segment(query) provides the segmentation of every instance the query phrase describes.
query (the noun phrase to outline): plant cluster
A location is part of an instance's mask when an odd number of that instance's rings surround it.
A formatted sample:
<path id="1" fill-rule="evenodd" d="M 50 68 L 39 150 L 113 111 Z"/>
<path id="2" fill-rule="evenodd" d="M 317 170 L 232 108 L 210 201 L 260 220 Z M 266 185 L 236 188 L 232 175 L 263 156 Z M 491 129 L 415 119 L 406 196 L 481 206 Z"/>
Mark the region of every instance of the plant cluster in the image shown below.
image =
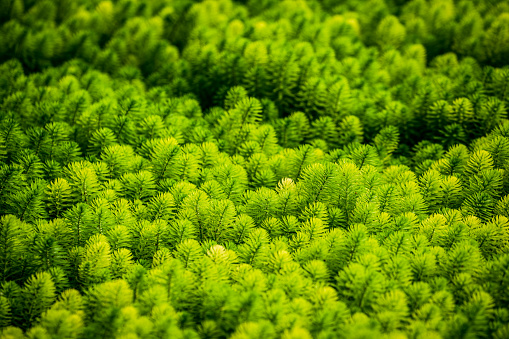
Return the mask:
<path id="1" fill-rule="evenodd" d="M 0 338 L 175 338 L 294 339 L 321 338 L 509 338 L 509 63 L 509 2 L 481 0 L 309 0 L 203 0 L 0 0 Z"/>

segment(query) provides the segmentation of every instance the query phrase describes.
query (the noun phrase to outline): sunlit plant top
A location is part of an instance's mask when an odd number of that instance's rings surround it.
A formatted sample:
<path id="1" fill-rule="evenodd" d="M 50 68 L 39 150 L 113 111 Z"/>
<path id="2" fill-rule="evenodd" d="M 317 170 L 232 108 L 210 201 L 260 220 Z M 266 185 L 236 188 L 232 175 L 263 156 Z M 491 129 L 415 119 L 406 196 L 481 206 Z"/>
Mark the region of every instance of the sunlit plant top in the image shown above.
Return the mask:
<path id="1" fill-rule="evenodd" d="M 509 337 L 509 1 L 469 0 L 243 0 L 114 0 L 0 0 L 0 339 L 70 339 L 74 338 L 175 339 L 498 338 Z"/>

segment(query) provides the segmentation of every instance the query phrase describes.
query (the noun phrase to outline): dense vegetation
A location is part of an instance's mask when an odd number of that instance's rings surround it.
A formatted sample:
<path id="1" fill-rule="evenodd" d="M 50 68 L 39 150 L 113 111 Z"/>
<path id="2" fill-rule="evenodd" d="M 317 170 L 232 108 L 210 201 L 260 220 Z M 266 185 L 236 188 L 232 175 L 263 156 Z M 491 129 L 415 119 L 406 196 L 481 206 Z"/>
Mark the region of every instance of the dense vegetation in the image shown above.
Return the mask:
<path id="1" fill-rule="evenodd" d="M 341 1 L 213 0 L 0 0 L 0 338 L 285 338 L 509 338 L 509 48 L 509 2 L 481 0 L 347 0 Z"/>

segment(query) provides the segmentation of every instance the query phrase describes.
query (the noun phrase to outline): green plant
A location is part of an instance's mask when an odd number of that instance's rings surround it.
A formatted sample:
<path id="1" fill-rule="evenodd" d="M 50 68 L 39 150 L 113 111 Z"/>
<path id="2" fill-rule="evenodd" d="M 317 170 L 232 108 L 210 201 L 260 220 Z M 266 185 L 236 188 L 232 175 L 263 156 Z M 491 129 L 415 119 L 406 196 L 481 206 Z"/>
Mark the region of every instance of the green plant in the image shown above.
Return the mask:
<path id="1" fill-rule="evenodd" d="M 0 0 L 0 338 L 355 338 L 359 337 L 464 338 L 507 338 L 509 331 L 509 125 L 508 2 L 449 0 L 290 1 L 202 0 L 103 1 L 87 0 Z"/>

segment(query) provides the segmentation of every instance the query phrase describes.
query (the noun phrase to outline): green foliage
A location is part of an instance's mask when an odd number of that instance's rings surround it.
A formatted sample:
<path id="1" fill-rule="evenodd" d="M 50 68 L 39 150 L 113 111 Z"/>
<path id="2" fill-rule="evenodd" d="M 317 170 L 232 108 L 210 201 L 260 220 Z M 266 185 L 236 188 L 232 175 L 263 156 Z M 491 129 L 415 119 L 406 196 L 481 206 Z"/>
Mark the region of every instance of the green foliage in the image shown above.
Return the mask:
<path id="1" fill-rule="evenodd" d="M 509 336 L 509 48 L 509 4 L 505 1 L 345 0 L 245 1 L 219 0 L 190 1 L 0 0 L 0 338 L 505 338 Z"/>
<path id="2" fill-rule="evenodd" d="M 22 323 L 25 328 L 29 324 L 41 316 L 44 311 L 50 308 L 54 301 L 56 296 L 54 283 L 49 273 L 43 272 L 44 273 L 39 273 L 32 276 L 28 279 L 26 284 L 21 291 L 21 299 L 23 303 L 22 307 L 23 313 L 22 312 L 23 321 Z"/>
<path id="3" fill-rule="evenodd" d="M 0 264 L 1 266 L 1 280 L 4 281 L 10 280 L 19 268 L 19 264 L 13 264 L 18 261 L 23 251 L 23 244 L 20 238 L 23 232 L 23 223 L 13 215 L 3 215 L 0 220 L 1 234 L 0 232 L 1 239 L 0 243 L 2 244 Z"/>

